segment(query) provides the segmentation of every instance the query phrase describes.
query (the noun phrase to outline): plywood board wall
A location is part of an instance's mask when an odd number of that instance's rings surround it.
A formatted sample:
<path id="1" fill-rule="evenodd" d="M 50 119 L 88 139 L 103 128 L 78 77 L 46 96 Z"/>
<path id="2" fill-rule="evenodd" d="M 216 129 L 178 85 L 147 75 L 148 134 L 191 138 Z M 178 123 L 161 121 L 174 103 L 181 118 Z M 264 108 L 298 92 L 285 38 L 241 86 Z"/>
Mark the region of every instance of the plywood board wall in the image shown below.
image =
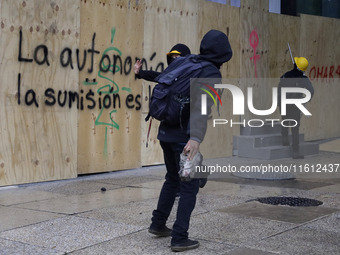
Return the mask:
<path id="1" fill-rule="evenodd" d="M 97 103 L 94 107 L 92 99 L 85 102 L 91 106 L 79 111 L 78 154 L 78 173 L 82 174 L 134 168 L 140 166 L 141 140 L 141 84 L 135 81 L 133 67 L 136 58 L 142 58 L 143 36 L 143 23 L 144 11 L 143 4 L 132 1 L 82 1 L 81 6 L 81 18 L 80 45 L 81 51 L 94 49 L 93 66 L 89 66 L 91 61 L 87 62 L 87 66 L 79 72 L 79 89 L 84 91 L 83 94 L 89 96 Z"/>
<path id="2" fill-rule="evenodd" d="M 303 120 L 301 129 L 306 135 L 306 140 L 316 140 L 326 138 L 336 137 L 340 135 L 340 110 L 340 101 L 338 96 L 340 93 L 340 53 L 337 46 L 340 35 L 339 27 L 340 25 L 340 20 L 322 17 L 315 18 L 314 16 L 306 15 L 301 15 L 301 27 L 300 50 L 301 56 L 305 56 L 309 62 L 309 66 L 306 73 L 311 79 L 315 92 L 311 102 L 307 104 L 312 116 Z"/>
<path id="3" fill-rule="evenodd" d="M 160 64 L 165 68 L 167 67 L 166 53 L 175 45 L 179 43 L 187 45 L 190 49 L 192 53 L 198 53 L 198 8 L 198 1 L 191 0 L 187 1 L 182 1 L 178 0 L 172 1 L 167 1 L 150 0 L 145 1 L 144 32 L 143 42 L 144 50 L 143 57 L 146 59 L 153 57 L 148 66 L 147 69 L 162 71 Z M 163 163 L 163 153 L 159 144 L 157 137 L 159 123 L 157 120 L 153 120 L 151 127 L 150 135 L 148 143 L 148 147 L 146 147 L 148 129 L 150 124 L 144 120 L 148 112 L 148 106 L 151 93 L 155 83 L 143 81 L 143 86 L 142 103 L 143 101 L 142 112 L 143 112 L 141 121 L 142 131 L 141 136 L 142 142 L 141 147 L 142 151 L 141 156 L 141 161 L 142 165 L 150 165 Z M 147 68 L 143 65 L 144 70 Z"/>
<path id="4" fill-rule="evenodd" d="M 267 97 L 266 93 L 261 92 L 267 88 L 259 81 L 262 77 L 268 77 L 269 70 L 268 66 L 269 40 L 269 29 L 268 25 L 269 20 L 268 11 L 268 1 L 245 1 L 241 3 L 240 12 L 240 45 L 241 49 L 240 64 L 240 87 L 246 97 L 247 93 L 247 88 L 252 86 L 254 94 L 254 102 L 256 102 L 258 108 L 264 107 L 265 102 L 262 97 Z M 248 111 L 246 106 L 245 114 L 240 116 L 241 121 L 248 120 L 256 117 Z"/>
<path id="5" fill-rule="evenodd" d="M 240 13 L 239 8 L 221 4 L 204 1 L 201 1 L 199 8 L 199 42 L 208 31 L 212 29 L 219 30 L 227 34 L 229 41 L 233 51 L 233 55 L 231 60 L 221 66 L 222 78 L 234 78 L 239 77 L 240 70 L 239 66 L 240 60 L 240 56 L 239 52 L 240 46 L 239 42 L 240 38 L 240 31 L 239 27 Z M 216 106 L 213 106 L 212 111 L 212 116 L 208 122 L 208 127 L 206 135 L 201 147 L 202 154 L 207 158 L 222 157 L 232 156 L 232 139 L 233 135 L 237 135 L 238 130 L 227 125 L 213 127 L 213 119 L 226 119 L 230 121 L 230 119 L 236 119 L 232 115 L 231 98 L 230 94 L 225 91 L 222 95 L 222 105 L 220 110 L 218 111 Z"/>
<path id="6" fill-rule="evenodd" d="M 305 74 L 311 78 L 315 91 L 315 96 L 306 106 L 313 116 L 309 118 L 303 116 L 301 123 L 301 132 L 305 134 L 305 140 L 309 141 L 339 136 L 339 111 L 334 110 L 340 108 L 340 102 L 334 95 L 340 94 L 339 79 L 340 70 L 338 62 L 340 58 L 339 52 L 334 49 L 339 37 L 339 32 L 337 28 L 340 20 L 306 15 L 298 17 L 266 13 L 266 10 L 242 4 L 241 9 L 241 52 L 240 77 L 245 79 L 239 84 L 246 96 L 246 87 L 253 87 L 253 101 L 256 109 L 268 109 L 272 103 L 272 87 L 277 87 L 280 76 L 293 68 L 287 45 L 289 41 L 294 56 L 303 56 L 307 58 L 310 64 Z M 248 111 L 246 106 L 246 113 L 240 118 L 246 121 L 253 118 L 262 119 L 270 118 L 281 119 L 278 109 L 271 116 L 256 116 Z M 256 58 L 256 73 L 255 70 L 255 63 L 254 58 Z M 252 37 L 257 40 L 252 41 Z M 263 78 L 273 78 L 268 80 Z"/>
<path id="7" fill-rule="evenodd" d="M 77 108 L 61 107 L 54 101 L 59 91 L 77 90 L 78 82 L 78 72 L 66 67 L 62 67 L 60 63 L 60 55 L 66 44 L 72 51 L 77 48 L 78 40 L 77 31 L 79 31 L 79 8 L 77 4 L 70 6 L 64 1 L 54 1 L 50 3 L 43 0 L 39 1 L 1 1 L 1 24 L 0 49 L 1 53 L 0 75 L 1 79 L 0 98 L 0 186 L 14 184 L 76 177 L 77 157 Z"/>
<path id="8" fill-rule="evenodd" d="M 269 13 L 268 15 L 269 37 L 268 36 L 269 44 L 269 53 L 268 51 L 269 59 L 268 58 L 269 64 L 268 69 L 269 73 L 268 77 L 275 78 L 281 77 L 285 72 L 292 69 L 293 65 L 291 57 L 288 48 L 288 44 L 289 42 L 294 57 L 300 55 L 300 36 L 301 18 L 293 16 Z"/>
<path id="9" fill-rule="evenodd" d="M 143 69 L 162 71 L 167 65 L 165 55 L 174 44 L 186 43 L 194 54 L 198 54 L 200 42 L 204 34 L 211 29 L 219 29 L 227 34 L 234 52 L 231 61 L 221 67 L 222 76 L 230 79 L 246 93 L 246 87 L 254 87 L 254 101 L 259 109 L 271 106 L 271 89 L 277 82 L 268 83 L 267 77 L 276 79 L 291 68 L 290 57 L 287 48 L 287 41 L 291 44 L 293 54 L 307 57 L 311 65 L 306 73 L 312 80 L 316 93 L 308 107 L 313 115 L 310 119 L 303 118 L 301 129 L 308 141 L 339 136 L 340 102 L 337 97 L 340 93 L 340 52 L 337 46 L 340 35 L 339 20 L 305 15 L 294 17 L 268 13 L 268 0 L 242 0 L 240 8 L 225 5 L 203 0 L 141 0 L 135 1 L 113 0 L 84 0 L 76 1 L 54 0 L 2 0 L 0 4 L 0 51 L 1 55 L 0 70 L 0 186 L 23 183 L 69 178 L 82 174 L 111 171 L 163 163 L 163 156 L 157 139 L 158 121 L 152 124 L 148 148 L 145 144 L 149 125 L 144 120 L 148 110 L 148 103 L 154 83 L 136 79 L 132 68 L 137 58 L 143 59 Z M 205 157 L 231 156 L 232 136 L 239 134 L 238 126 L 231 128 L 221 127 L 217 130 L 209 129 L 201 148 Z M 213 108 L 213 116 L 238 121 L 241 116 L 232 116 L 232 98 L 230 92 L 224 91 L 222 99 L 225 108 L 221 116 Z M 256 117 L 247 112 L 240 118 L 247 119 Z M 273 117 L 279 117 L 278 112 L 274 112 Z"/>

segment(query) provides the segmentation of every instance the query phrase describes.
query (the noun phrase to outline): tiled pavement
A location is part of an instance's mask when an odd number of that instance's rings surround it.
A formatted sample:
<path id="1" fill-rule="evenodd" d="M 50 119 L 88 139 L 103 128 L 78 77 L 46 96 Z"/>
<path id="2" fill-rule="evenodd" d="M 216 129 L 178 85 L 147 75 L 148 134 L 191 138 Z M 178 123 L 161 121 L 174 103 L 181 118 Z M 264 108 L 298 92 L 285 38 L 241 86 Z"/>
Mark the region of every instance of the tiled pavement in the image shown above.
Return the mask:
<path id="1" fill-rule="evenodd" d="M 165 171 L 164 165 L 123 171 L 83 176 L 74 179 L 31 184 L 0 188 L 0 254 L 78 254 L 172 254 L 170 247 L 170 238 L 157 238 L 149 234 L 147 230 L 150 223 L 151 213 L 155 207 Z M 190 237 L 199 240 L 201 245 L 198 249 L 186 252 L 182 254 L 228 254 L 232 255 L 307 254 L 340 254 L 340 168 L 337 175 L 329 176 L 322 174 L 306 175 L 296 174 L 295 179 L 287 180 L 262 180 L 241 178 L 225 173 L 216 177 L 212 176 L 205 187 L 200 190 L 191 222 Z M 263 204 L 253 199 L 270 196 L 282 196 L 310 198 L 322 201 L 322 205 L 315 207 L 297 207 Z M 340 163 L 340 153 L 322 151 L 319 155 L 296 161 L 300 164 L 319 164 Z M 245 164 L 259 164 L 253 160 L 232 157 L 230 158 L 205 160 L 206 165 L 227 164 L 238 166 Z M 175 218 L 175 207 L 167 224 L 170 228 Z M 272 164 L 291 163 L 287 160 L 264 162 Z M 107 191 L 100 191 L 103 186 Z"/>

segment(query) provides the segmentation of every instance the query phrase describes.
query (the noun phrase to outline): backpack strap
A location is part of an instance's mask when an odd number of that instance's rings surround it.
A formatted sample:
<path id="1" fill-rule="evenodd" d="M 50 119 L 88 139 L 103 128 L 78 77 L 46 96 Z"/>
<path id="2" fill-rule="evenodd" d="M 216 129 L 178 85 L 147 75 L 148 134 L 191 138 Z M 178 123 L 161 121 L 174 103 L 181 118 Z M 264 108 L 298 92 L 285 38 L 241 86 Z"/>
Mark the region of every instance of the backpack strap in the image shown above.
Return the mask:
<path id="1" fill-rule="evenodd" d="M 206 61 L 199 61 L 196 59 L 196 55 L 192 54 L 184 57 L 178 57 L 157 77 L 155 79 L 156 82 L 165 84 L 170 85 L 182 75 L 191 73 L 191 72 L 209 65 L 214 65 L 210 62 Z"/>

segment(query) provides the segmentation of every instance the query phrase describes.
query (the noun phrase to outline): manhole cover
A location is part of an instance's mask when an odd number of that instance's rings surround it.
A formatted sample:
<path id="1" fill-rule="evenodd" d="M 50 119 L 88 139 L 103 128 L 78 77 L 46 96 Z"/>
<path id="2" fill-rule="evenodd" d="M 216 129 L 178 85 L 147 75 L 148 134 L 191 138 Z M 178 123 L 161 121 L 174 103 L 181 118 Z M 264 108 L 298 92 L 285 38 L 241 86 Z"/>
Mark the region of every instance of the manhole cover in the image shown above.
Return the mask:
<path id="1" fill-rule="evenodd" d="M 274 205 L 279 205 L 298 206 L 302 206 L 306 207 L 311 206 L 318 206 L 324 203 L 322 202 L 317 200 L 305 198 L 295 197 L 266 197 L 262 198 L 255 199 L 261 203 L 269 204 Z"/>

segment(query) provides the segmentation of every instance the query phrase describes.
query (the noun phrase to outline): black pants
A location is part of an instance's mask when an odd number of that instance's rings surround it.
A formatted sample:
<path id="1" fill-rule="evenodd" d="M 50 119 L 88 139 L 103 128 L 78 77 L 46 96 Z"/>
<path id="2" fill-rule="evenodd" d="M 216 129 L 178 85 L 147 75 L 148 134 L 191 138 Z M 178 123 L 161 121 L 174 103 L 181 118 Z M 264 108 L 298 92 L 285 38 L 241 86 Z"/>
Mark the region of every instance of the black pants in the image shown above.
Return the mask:
<path id="1" fill-rule="evenodd" d="M 298 152 L 299 150 L 299 130 L 301 117 L 301 113 L 299 108 L 298 108 L 294 105 L 287 105 L 286 111 L 286 115 L 282 115 L 282 120 L 287 120 L 282 123 L 286 126 L 292 126 L 290 127 L 286 127 L 282 126 L 281 132 L 283 139 L 288 139 L 289 128 L 291 129 L 292 135 L 292 144 L 293 152 Z M 288 119 L 293 120 L 295 121 L 288 121 Z"/>
<path id="2" fill-rule="evenodd" d="M 180 195 L 175 222 L 173 226 L 171 245 L 178 244 L 188 239 L 188 233 L 190 218 L 196 203 L 196 198 L 199 188 L 199 179 L 193 179 L 190 181 L 180 181 L 178 172 L 180 168 L 179 164 L 180 160 L 180 155 L 186 143 L 172 143 L 160 142 L 161 146 L 163 150 L 165 163 L 167 172 L 165 176 L 165 181 L 161 190 L 158 202 L 157 209 L 153 211 L 153 214 L 151 227 L 155 227 L 155 228 L 164 226 L 170 214 L 175 201 L 176 195 L 180 187 Z"/>

